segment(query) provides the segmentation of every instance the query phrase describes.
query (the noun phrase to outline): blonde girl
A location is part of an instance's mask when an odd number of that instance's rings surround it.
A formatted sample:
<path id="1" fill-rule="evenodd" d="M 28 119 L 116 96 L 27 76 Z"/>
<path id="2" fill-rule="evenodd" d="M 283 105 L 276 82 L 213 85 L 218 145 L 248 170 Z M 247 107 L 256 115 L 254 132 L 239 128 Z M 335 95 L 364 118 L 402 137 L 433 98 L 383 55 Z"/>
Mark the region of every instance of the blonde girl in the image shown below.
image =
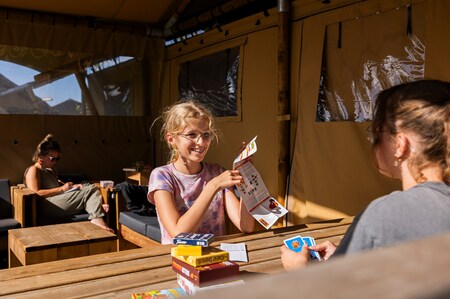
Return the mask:
<path id="1" fill-rule="evenodd" d="M 254 227 L 254 219 L 248 212 L 243 203 L 237 198 L 233 187 L 241 183 L 242 178 L 238 170 L 226 170 L 217 164 L 207 163 L 203 161 L 212 143 L 218 140 L 218 133 L 213 115 L 202 105 L 191 101 L 176 104 L 168 108 L 162 115 L 163 124 L 162 134 L 171 151 L 171 156 L 168 164 L 154 169 L 150 177 L 148 197 L 149 201 L 155 204 L 161 231 L 161 244 L 171 244 L 173 237 L 182 232 L 211 233 L 217 236 L 226 234 L 225 217 L 225 212 L 235 226 L 242 232 L 252 232 Z"/>

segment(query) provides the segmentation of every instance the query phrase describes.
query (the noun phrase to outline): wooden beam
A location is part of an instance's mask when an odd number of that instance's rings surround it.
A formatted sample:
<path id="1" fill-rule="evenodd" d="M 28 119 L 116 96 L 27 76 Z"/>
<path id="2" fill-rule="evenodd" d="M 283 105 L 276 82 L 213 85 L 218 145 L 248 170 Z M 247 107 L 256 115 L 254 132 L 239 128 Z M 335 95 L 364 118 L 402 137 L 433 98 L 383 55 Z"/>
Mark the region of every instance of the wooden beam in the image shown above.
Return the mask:
<path id="1" fill-rule="evenodd" d="M 75 74 L 77 80 L 83 95 L 83 97 L 85 100 L 86 105 L 88 109 L 89 113 L 85 113 L 88 115 L 98 116 L 98 112 L 95 106 L 93 99 L 89 90 L 86 84 L 84 76 L 81 72 L 77 71 Z"/>

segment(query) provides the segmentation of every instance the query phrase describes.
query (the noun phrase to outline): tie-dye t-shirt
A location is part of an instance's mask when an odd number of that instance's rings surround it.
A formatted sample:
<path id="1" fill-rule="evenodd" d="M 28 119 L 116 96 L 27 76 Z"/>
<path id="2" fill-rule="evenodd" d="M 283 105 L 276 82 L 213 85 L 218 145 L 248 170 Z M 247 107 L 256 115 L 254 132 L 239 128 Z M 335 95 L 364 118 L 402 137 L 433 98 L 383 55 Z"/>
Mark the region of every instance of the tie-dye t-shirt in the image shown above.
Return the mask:
<path id="1" fill-rule="evenodd" d="M 201 172 L 197 174 L 191 175 L 184 174 L 176 170 L 173 163 L 153 169 L 150 176 L 149 183 L 148 198 L 150 202 L 154 203 L 154 192 L 158 190 L 166 190 L 172 194 L 179 212 L 181 216 L 193 205 L 205 186 L 210 180 L 224 172 L 224 168 L 216 164 L 202 163 L 203 167 Z M 216 236 L 224 235 L 226 231 L 224 209 L 224 194 L 229 190 L 227 189 L 218 192 L 212 201 L 203 219 L 196 232 L 197 233 L 212 233 Z M 172 244 L 172 239 L 161 222 L 158 215 L 158 219 L 161 230 L 161 244 Z"/>

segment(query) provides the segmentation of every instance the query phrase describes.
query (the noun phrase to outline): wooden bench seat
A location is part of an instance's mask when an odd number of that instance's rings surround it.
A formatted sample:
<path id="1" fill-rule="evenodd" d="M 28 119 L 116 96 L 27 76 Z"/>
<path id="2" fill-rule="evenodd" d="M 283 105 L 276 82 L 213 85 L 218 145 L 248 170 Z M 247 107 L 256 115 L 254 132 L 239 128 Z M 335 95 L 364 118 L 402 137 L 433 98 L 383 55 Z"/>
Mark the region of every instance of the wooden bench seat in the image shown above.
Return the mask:
<path id="1" fill-rule="evenodd" d="M 113 189 L 109 190 L 110 197 L 113 197 L 114 204 L 113 209 L 116 215 L 116 220 L 115 218 L 117 232 L 119 237 L 119 242 L 118 246 L 119 250 L 130 248 L 130 243 L 136 246 L 144 248 L 159 246 L 161 246 L 161 236 L 159 224 L 156 216 L 146 216 L 140 215 L 131 211 L 127 208 L 126 200 L 120 191 L 116 191 Z"/>

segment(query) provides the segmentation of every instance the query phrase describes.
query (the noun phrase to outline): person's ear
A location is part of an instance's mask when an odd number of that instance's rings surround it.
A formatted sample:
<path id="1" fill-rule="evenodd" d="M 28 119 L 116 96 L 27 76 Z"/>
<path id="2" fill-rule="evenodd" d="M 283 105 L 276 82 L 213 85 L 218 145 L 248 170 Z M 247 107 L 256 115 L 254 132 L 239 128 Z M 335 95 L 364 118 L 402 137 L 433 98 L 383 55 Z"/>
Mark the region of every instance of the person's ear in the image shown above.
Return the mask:
<path id="1" fill-rule="evenodd" d="M 165 136 L 168 143 L 169 144 L 172 146 L 174 145 L 174 137 L 172 133 L 167 133 L 166 136 Z"/>
<path id="2" fill-rule="evenodd" d="M 398 133 L 396 136 L 396 142 L 395 157 L 402 159 L 408 152 L 410 147 L 410 141 L 408 137 L 408 136 L 403 133 Z"/>

